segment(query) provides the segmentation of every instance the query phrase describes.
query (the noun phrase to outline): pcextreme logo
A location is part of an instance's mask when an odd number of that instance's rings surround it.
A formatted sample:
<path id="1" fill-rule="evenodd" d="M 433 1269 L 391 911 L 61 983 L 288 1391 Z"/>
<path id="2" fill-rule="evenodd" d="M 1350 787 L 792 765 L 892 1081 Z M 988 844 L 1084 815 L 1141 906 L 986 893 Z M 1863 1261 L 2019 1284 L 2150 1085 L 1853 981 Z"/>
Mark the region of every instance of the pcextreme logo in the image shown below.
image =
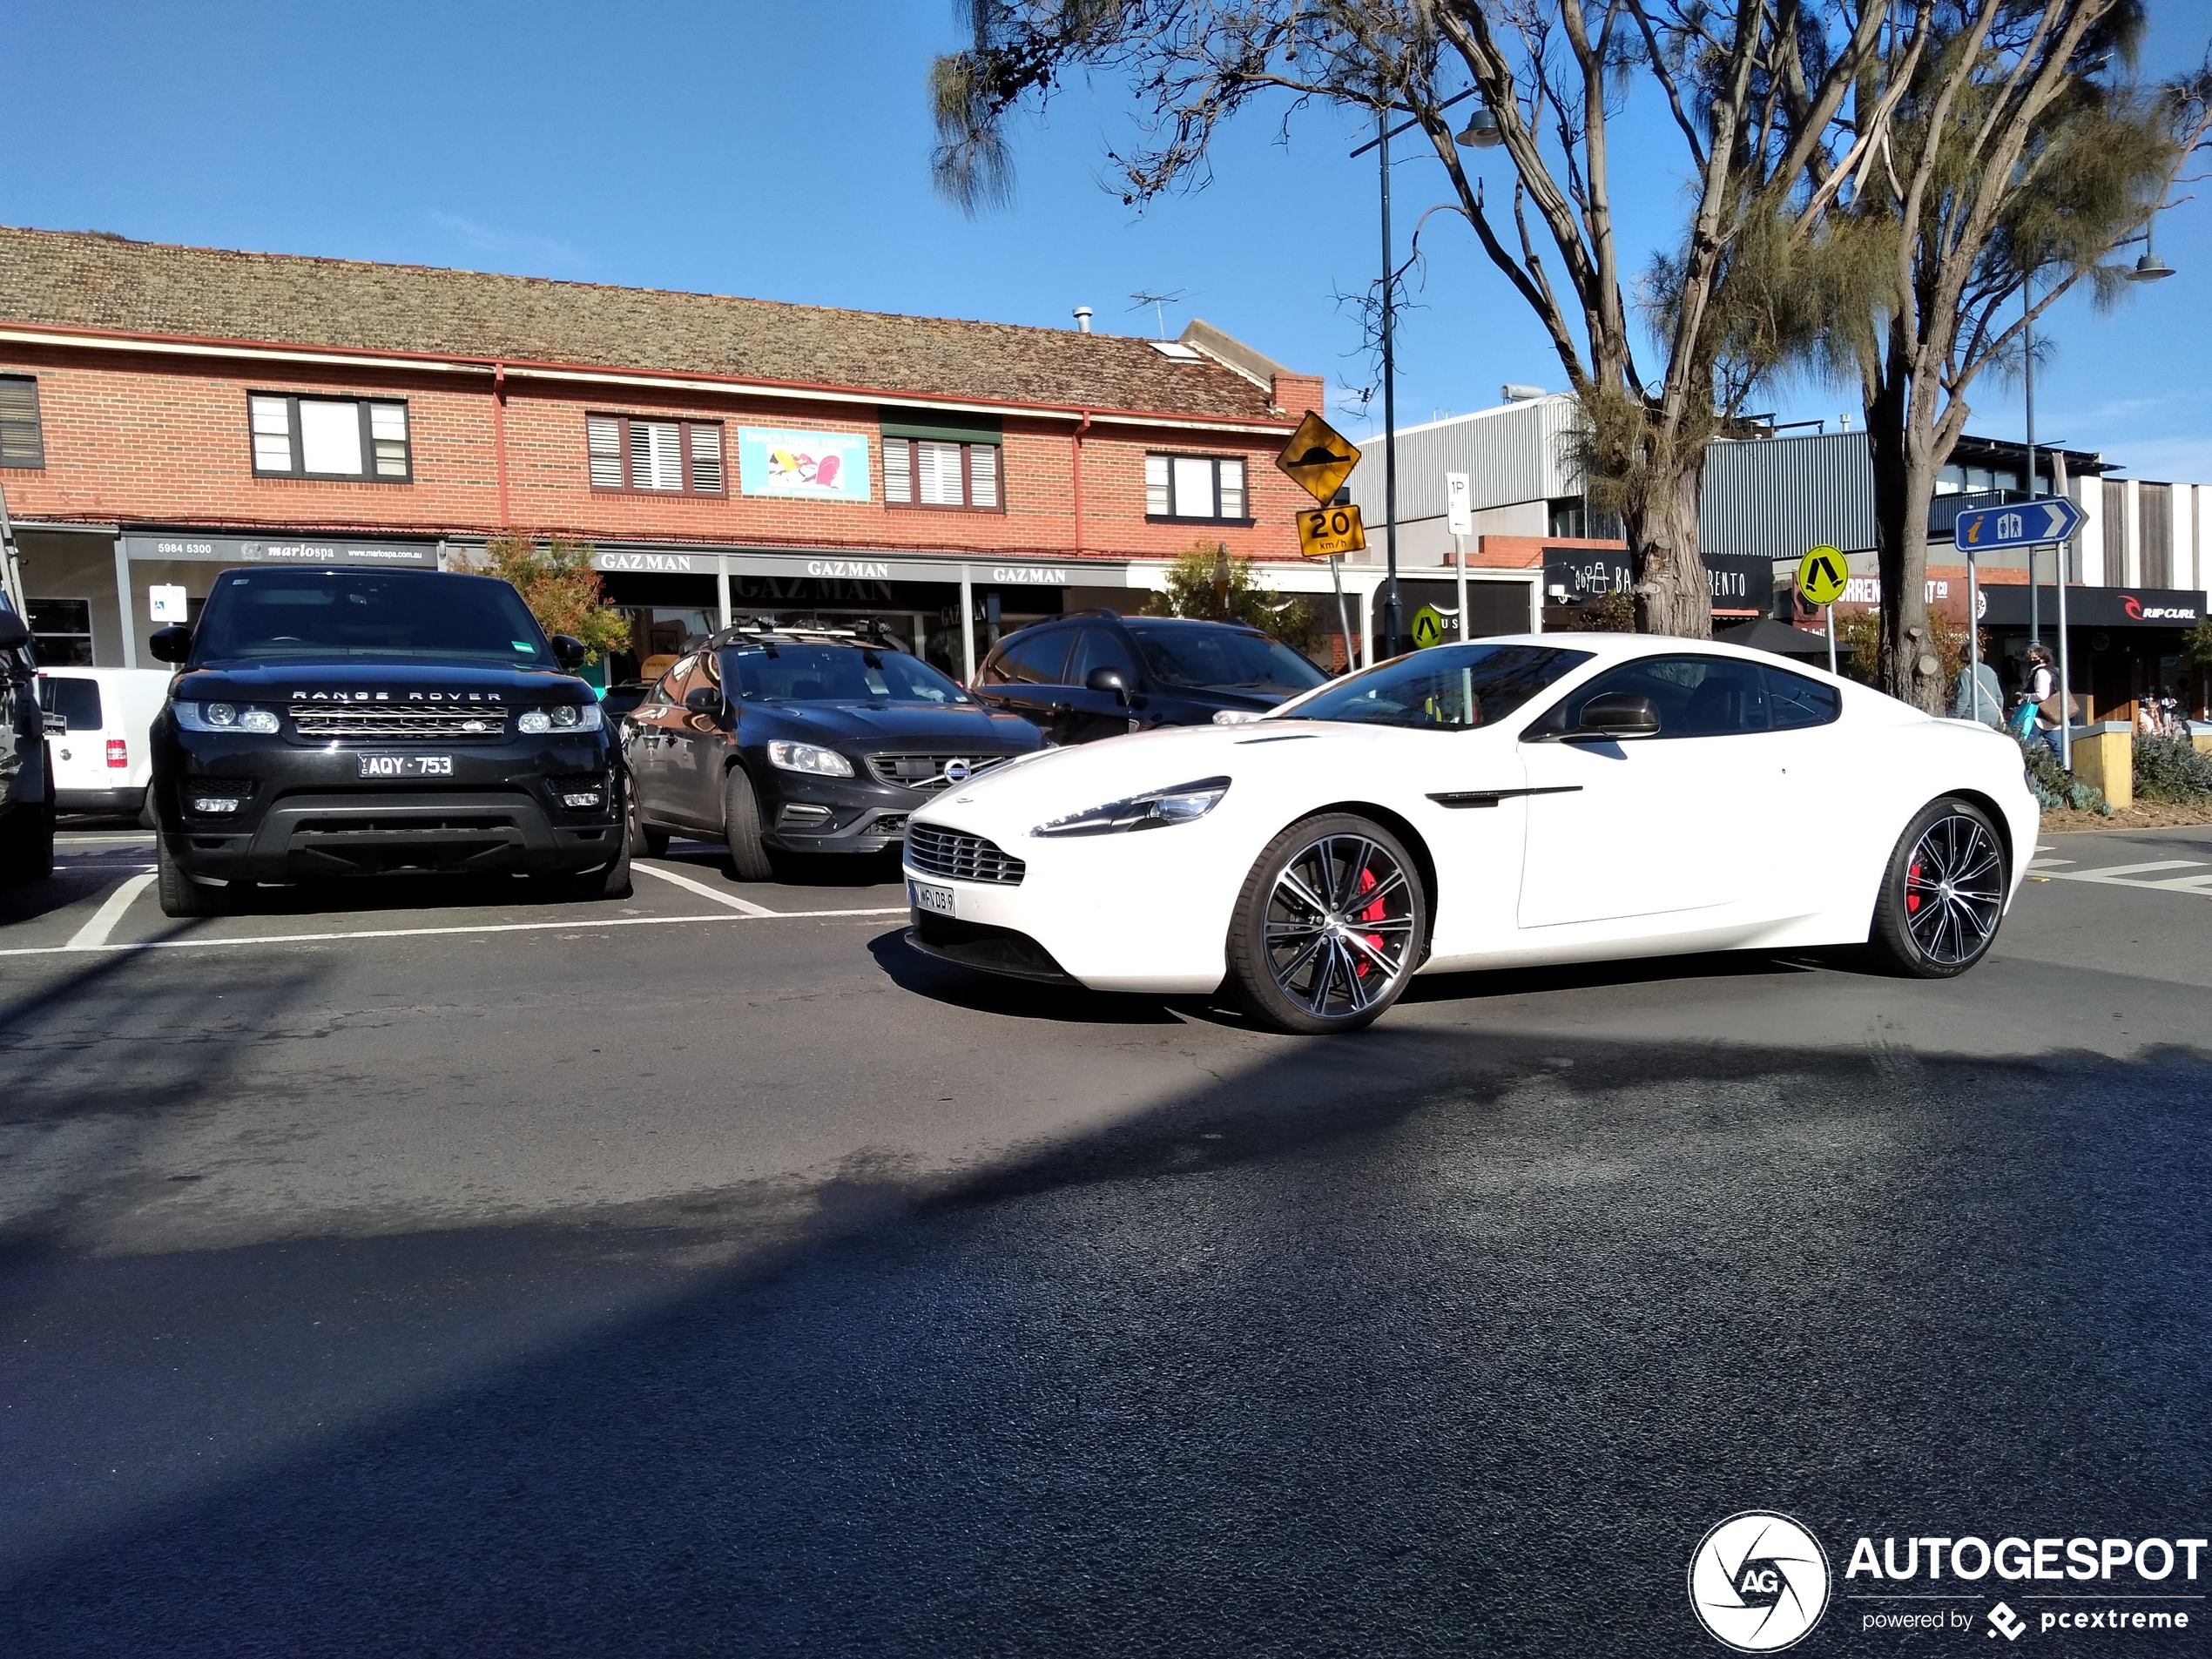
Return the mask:
<path id="1" fill-rule="evenodd" d="M 1728 1517 L 1707 1532 L 1693 1555 L 1689 1570 L 1689 1599 L 1700 1622 L 1717 1641 L 1739 1652 L 1764 1653 L 1785 1649 L 1803 1639 L 1818 1622 L 1830 1600 L 1831 1570 L 1824 1551 L 1808 1529 L 1791 1517 L 1770 1512 L 1748 1511 Z"/>

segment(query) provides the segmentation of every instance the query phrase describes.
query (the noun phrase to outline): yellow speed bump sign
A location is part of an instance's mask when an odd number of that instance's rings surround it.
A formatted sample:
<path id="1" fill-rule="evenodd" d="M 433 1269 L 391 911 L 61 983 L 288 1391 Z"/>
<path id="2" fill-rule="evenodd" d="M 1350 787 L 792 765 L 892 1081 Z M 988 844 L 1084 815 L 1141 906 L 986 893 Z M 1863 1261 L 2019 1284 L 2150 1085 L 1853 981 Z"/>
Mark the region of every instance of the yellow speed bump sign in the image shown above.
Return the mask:
<path id="1" fill-rule="evenodd" d="M 1797 586 L 1799 595 L 1812 607 L 1825 607 L 1833 604 L 1844 593 L 1848 579 L 1848 563 L 1840 551 L 1832 545 L 1820 544 L 1809 550 L 1801 561 L 1797 572 Z"/>
<path id="2" fill-rule="evenodd" d="M 1366 549 L 1360 510 L 1355 506 L 1348 506 L 1324 507 L 1299 512 L 1298 519 L 1301 556 L 1312 559 L 1325 558 Z"/>
<path id="3" fill-rule="evenodd" d="M 1328 503 L 1359 462 L 1362 452 L 1331 428 L 1318 414 L 1309 410 L 1277 460 L 1278 468 L 1306 489 L 1318 502 Z"/>
<path id="4" fill-rule="evenodd" d="M 1425 606 L 1413 617 L 1411 628 L 1413 642 L 1416 649 L 1426 649 L 1440 644 L 1453 631 L 1444 617 L 1433 606 Z"/>

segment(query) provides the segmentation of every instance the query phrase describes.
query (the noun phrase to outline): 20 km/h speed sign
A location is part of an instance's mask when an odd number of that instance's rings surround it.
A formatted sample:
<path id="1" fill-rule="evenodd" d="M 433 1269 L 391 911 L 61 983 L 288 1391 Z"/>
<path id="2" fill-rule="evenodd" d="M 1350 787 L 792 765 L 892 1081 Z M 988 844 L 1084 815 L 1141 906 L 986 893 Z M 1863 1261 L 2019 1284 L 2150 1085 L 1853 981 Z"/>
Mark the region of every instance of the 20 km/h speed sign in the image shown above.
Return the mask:
<path id="1" fill-rule="evenodd" d="M 1327 558 L 1365 550 L 1366 545 L 1359 508 L 1348 505 L 1301 511 L 1298 516 L 1301 556 L 1310 559 Z"/>
<path id="2" fill-rule="evenodd" d="M 1848 583 L 1848 562 L 1836 547 L 1823 543 L 1809 550 L 1801 561 L 1797 575 L 1797 593 L 1810 605 L 1817 608 L 1831 606 L 1841 597 Z"/>

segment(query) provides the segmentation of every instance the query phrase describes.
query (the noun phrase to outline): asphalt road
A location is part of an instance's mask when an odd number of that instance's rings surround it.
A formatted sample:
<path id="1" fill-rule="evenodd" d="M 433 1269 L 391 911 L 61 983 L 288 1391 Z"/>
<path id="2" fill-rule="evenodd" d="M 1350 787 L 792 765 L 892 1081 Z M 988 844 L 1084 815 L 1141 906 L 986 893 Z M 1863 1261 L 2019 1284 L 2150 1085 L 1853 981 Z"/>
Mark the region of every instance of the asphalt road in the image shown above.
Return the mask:
<path id="1" fill-rule="evenodd" d="M 1730 957 L 1426 981 L 1361 1039 L 1277 1038 L 1208 1006 L 992 985 L 911 955 L 888 869 L 741 888 L 699 847 L 652 865 L 629 902 L 552 907 L 503 885 L 273 895 L 250 915 L 169 924 L 153 908 L 142 837 L 71 838 L 57 881 L 0 907 L 0 1654 L 1721 1654 L 1690 1618 L 1683 1572 L 1707 1527 L 1750 1507 L 1795 1514 L 1842 1561 L 1855 1534 L 2203 1535 L 2212 1517 L 2212 1240 L 2205 1026 L 2212 988 L 2212 831 L 2056 836 L 1987 963 L 1957 982 L 1909 986 L 1827 961 Z M 1861 1601 L 1840 1598 L 1798 1652 L 1859 1654 L 1959 1644 L 1864 1631 Z"/>

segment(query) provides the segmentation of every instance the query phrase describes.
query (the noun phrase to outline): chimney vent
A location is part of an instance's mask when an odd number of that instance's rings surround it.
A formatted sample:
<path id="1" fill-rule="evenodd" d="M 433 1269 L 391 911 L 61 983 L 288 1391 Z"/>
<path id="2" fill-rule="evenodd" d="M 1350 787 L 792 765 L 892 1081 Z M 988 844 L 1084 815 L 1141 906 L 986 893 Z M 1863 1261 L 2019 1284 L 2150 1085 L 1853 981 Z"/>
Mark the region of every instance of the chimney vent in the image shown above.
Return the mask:
<path id="1" fill-rule="evenodd" d="M 1088 334 L 1092 332 L 1092 308 L 1087 305 L 1075 307 L 1073 313 L 1079 332 Z"/>

